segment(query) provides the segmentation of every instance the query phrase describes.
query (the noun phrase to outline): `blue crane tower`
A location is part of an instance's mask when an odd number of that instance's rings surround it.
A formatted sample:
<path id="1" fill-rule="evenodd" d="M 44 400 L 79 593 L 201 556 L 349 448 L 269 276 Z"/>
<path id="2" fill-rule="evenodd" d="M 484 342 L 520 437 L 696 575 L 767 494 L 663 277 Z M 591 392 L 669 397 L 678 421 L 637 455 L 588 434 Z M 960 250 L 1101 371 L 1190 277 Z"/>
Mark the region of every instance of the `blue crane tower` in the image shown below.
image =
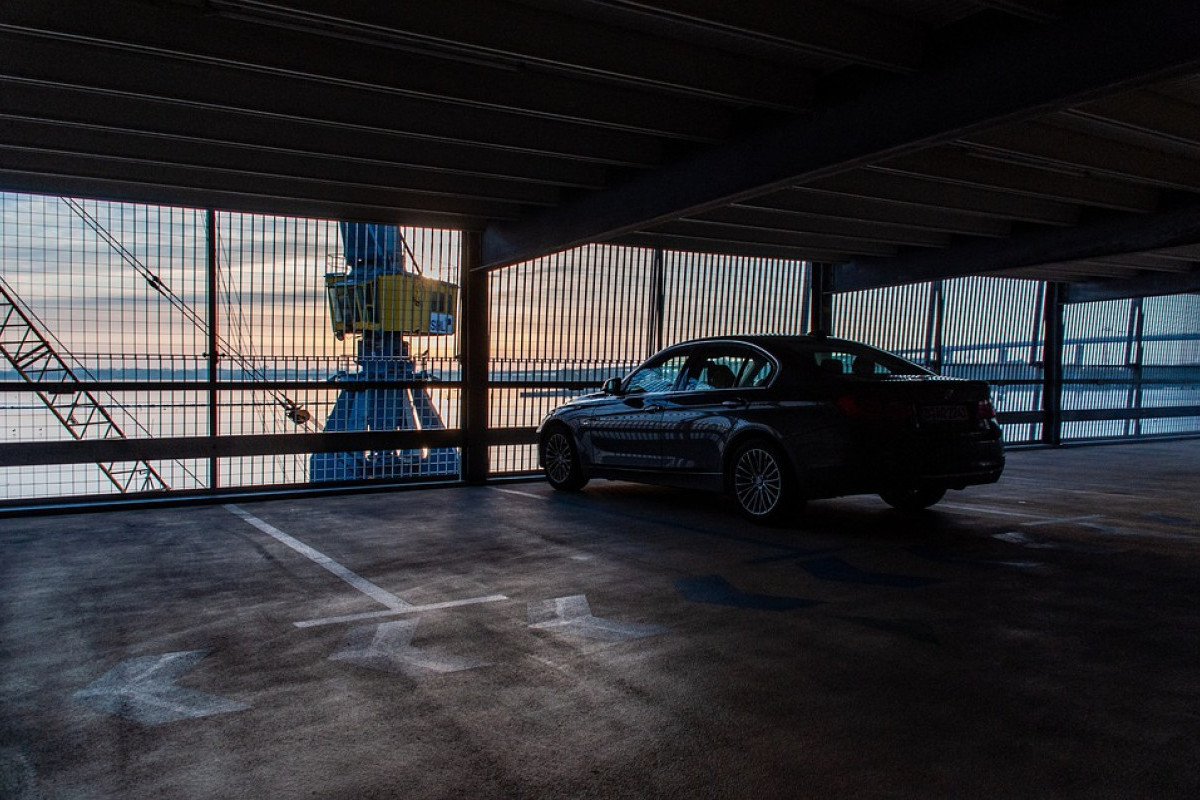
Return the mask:
<path id="1" fill-rule="evenodd" d="M 397 226 L 350 222 L 339 222 L 346 270 L 325 275 L 331 322 L 335 336 L 341 340 L 348 334 L 359 336 L 356 359 L 359 370 L 338 372 L 331 380 L 344 386 L 325 424 L 325 432 L 361 431 L 440 430 L 445 426 L 423 382 L 433 379 L 427 371 L 417 370 L 406 335 L 453 335 L 458 286 L 423 276 L 414 258 L 410 270 L 405 253 L 411 255 Z M 459 475 L 459 454 L 453 447 L 312 454 L 310 461 L 310 481 L 331 481 Z M 365 388 L 355 384 L 394 382 L 406 384 L 395 388 Z"/>

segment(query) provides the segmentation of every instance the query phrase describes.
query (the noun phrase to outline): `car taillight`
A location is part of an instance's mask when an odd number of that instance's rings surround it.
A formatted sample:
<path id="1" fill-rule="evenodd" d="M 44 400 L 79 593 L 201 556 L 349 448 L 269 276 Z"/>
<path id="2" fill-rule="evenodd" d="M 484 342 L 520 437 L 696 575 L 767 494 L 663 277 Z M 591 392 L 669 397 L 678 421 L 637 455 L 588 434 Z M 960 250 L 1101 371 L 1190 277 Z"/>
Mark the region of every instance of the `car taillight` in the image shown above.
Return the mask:
<path id="1" fill-rule="evenodd" d="M 839 398 L 835 401 L 840 410 L 849 418 L 863 420 L 890 421 L 900 421 L 912 419 L 915 411 L 911 404 L 892 401 L 886 401 L 872 397 L 856 397 L 852 395 L 847 395 Z"/>
<path id="2" fill-rule="evenodd" d="M 976 413 L 976 419 L 984 421 L 996 419 L 996 412 L 990 400 L 982 400 L 977 402 Z"/>

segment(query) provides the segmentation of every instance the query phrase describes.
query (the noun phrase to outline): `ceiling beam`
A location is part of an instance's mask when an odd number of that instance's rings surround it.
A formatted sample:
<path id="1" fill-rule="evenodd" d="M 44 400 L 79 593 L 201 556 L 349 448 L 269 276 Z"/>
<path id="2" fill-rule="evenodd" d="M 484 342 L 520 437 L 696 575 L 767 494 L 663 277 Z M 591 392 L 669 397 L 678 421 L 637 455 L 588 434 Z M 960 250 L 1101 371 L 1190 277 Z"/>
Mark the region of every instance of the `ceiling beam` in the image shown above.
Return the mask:
<path id="1" fill-rule="evenodd" d="M 1060 116 L 1077 125 L 1081 122 L 1089 123 L 1093 129 L 1134 135 L 1154 144 L 1172 142 L 1187 147 L 1200 146 L 1200 107 L 1154 90 L 1139 90 L 1096 100 L 1081 106 L 1063 111 Z"/>
<path id="2" fill-rule="evenodd" d="M 925 228 L 892 225 L 866 219 L 842 219 L 815 214 L 807 214 L 739 205 L 733 205 L 672 223 L 676 225 L 692 222 L 745 228 L 752 231 L 783 232 L 798 235 L 818 234 L 844 237 L 848 239 L 905 246 L 945 247 L 951 243 L 948 235 Z"/>
<path id="3" fill-rule="evenodd" d="M 853 170 L 811 182 L 800 188 L 832 192 L 855 199 L 868 199 L 892 203 L 921 210 L 929 209 L 954 211 L 1002 221 L 1055 225 L 1072 225 L 1078 222 L 1082 210 L 1078 204 L 932 179 L 863 168 Z"/>
<path id="4" fill-rule="evenodd" d="M 1156 274 L 1118 280 L 1105 280 L 1070 284 L 1065 287 L 1064 301 L 1068 303 L 1081 303 L 1200 292 L 1200 266 L 1189 272 L 1171 275 Z"/>
<path id="5" fill-rule="evenodd" d="M 801 251 L 791 247 L 754 242 L 728 241 L 636 232 L 611 240 L 615 244 L 654 249 L 658 248 L 689 253 L 708 253 L 738 257 L 776 259 L 798 261 L 804 260 L 834 263 L 844 261 L 849 257 L 845 252 L 833 250 L 824 251 L 811 247 L 804 247 Z"/>
<path id="6" fill-rule="evenodd" d="M 1029 163 L 983 157 L 957 147 L 941 146 L 886 161 L 866 168 L 874 172 L 895 173 L 947 183 L 995 190 L 1013 194 L 1118 210 L 1149 211 L 1157 205 L 1158 191 L 1122 181 L 1037 168 Z"/>
<path id="7" fill-rule="evenodd" d="M 548 115 L 531 114 L 503 106 L 495 94 L 489 108 L 429 95 L 343 81 L 176 57 L 156 56 L 78 41 L 14 33 L 0 23 L 0 75 L 10 82 L 94 92 L 107 96 L 126 96 L 169 104 L 184 104 L 204 109 L 237 111 L 277 122 L 310 122 L 361 128 L 463 144 L 637 164 L 656 163 L 660 139 L 668 123 L 656 123 L 650 131 L 638 130 L 627 115 L 619 125 Z M 706 121 L 719 128 L 721 122 L 710 116 L 692 118 L 698 125 Z"/>
<path id="8" fill-rule="evenodd" d="M 959 210 L 892 202 L 883 199 L 854 197 L 807 187 L 796 188 L 747 200 L 732 208 L 743 207 L 827 219 L 882 224 L 940 233 L 986 236 L 1008 236 L 1012 225 L 1006 220 L 963 212 Z"/>
<path id="9" fill-rule="evenodd" d="M 792 110 L 807 107 L 812 95 L 812 76 L 760 58 L 727 52 L 637 30 L 621 30 L 556 10 L 537 9 L 501 0 L 462 0 L 413 4 L 357 0 L 340 0 L 333 14 L 328 0 L 290 0 L 286 3 L 235 0 L 207 0 L 203 12 L 207 16 L 272 28 L 272 33 L 295 31 L 319 35 L 335 46 L 348 42 L 496 66 L 589 78 L 600 84 L 635 86 L 687 96 L 703 97 L 737 105 L 749 104 Z"/>
<path id="10" fill-rule="evenodd" d="M 0 143 L 0 177 L 6 190 L 67 194 L 153 203 L 158 188 L 177 187 L 179 200 L 165 200 L 169 204 L 186 204 L 188 197 L 205 197 L 204 204 L 226 209 L 255 210 L 265 208 L 261 202 L 243 203 L 245 198 L 276 201 L 268 210 L 278 214 L 281 207 L 294 214 L 311 215 L 311 208 L 360 207 L 372 213 L 333 217 L 385 222 L 409 220 L 403 224 L 436 225 L 440 219 L 445 227 L 475 229 L 480 220 L 517 216 L 520 206 L 510 202 L 459 197 L 368 183 L 329 181 L 261 173 L 231 175 L 227 170 L 165 163 L 147 159 L 102 157 L 40 148 L 12 148 Z M 139 195 L 132 189 L 143 185 L 146 191 Z"/>
<path id="11" fill-rule="evenodd" d="M 766 55 L 784 62 L 798 55 L 828 57 L 844 63 L 858 64 L 896 72 L 915 71 L 921 64 L 926 44 L 925 35 L 920 26 L 909 20 L 833 0 L 785 0 L 781 2 L 729 2 L 725 0 L 652 0 L 636 2 L 605 0 L 522 0 L 544 9 L 569 10 L 576 15 L 622 27 L 700 42 L 723 50 Z"/>
<path id="12" fill-rule="evenodd" d="M 831 235 L 811 233 L 804 231 L 771 230 L 713 223 L 692 219 L 672 221 L 645 231 L 652 235 L 666 235 L 677 239 L 714 240 L 728 242 L 760 243 L 788 248 L 796 259 L 815 260 L 806 255 L 807 251 L 827 252 L 832 251 L 844 253 L 848 258 L 856 255 L 885 256 L 894 255 L 899 249 L 894 245 L 857 236 Z"/>
<path id="13" fill-rule="evenodd" d="M 245 182 L 252 185 L 265 178 L 283 178 L 329 185 L 373 186 L 385 191 L 400 187 L 435 196 L 473 200 L 495 200 L 516 205 L 552 205 L 560 199 L 561 188 L 508 177 L 488 177 L 428 169 L 376 159 L 354 158 L 330 153 L 298 152 L 280 147 L 257 147 L 199 140 L 185 141 L 127 131 L 116 137 L 109 131 L 77 126 L 18 119 L 0 114 L 3 148 L 79 156 L 121 164 L 132 180 L 144 179 L 154 183 L 157 167 L 181 167 L 196 170 L 207 170 L 229 182 Z"/>
<path id="14" fill-rule="evenodd" d="M 351 163 L 370 163 L 386 169 L 401 165 L 431 173 L 446 173 L 490 179 L 502 179 L 573 188 L 600 188 L 608 180 L 608 166 L 581 160 L 536 156 L 531 153 L 479 147 L 429 138 L 414 138 L 379 129 L 295 120 L 290 125 L 263 116 L 222 109 L 204 109 L 188 104 L 163 103 L 140 97 L 15 82 L 0 78 L 0 123 L 42 124 L 55 139 L 74 138 L 98 150 L 118 152 L 125 139 L 154 138 L 183 155 L 189 147 L 221 146 L 293 155 L 302 169 L 309 159 L 329 159 Z"/>
<path id="15" fill-rule="evenodd" d="M 917 252 L 890 259 L 861 259 L 839 266 L 835 272 L 834 288 L 838 291 L 851 291 L 993 272 L 997 271 L 1146 251 L 1200 242 L 1200 202 L 1194 201 L 1151 214 L 1103 214 L 1076 227 L 1051 229 L 1005 239 L 980 241 L 936 251 Z"/>
<path id="16" fill-rule="evenodd" d="M 1002 127 L 978 133 L 963 141 L 966 145 L 980 152 L 1017 156 L 1052 166 L 1059 165 L 1087 174 L 1088 178 L 1074 178 L 1067 176 L 1066 180 L 1088 180 L 1103 184 L 1103 179 L 1090 176 L 1100 176 L 1168 188 L 1195 191 L 1200 189 L 1200 165 L 1194 155 L 1187 156 L 1139 146 L 1054 125 L 1032 122 Z"/>
<path id="17" fill-rule="evenodd" d="M 1082 14 L 1026 33 L 1013 40 L 975 49 L 956 62 L 904 79 L 898 79 L 842 104 L 800 117 L 728 146 L 718 148 L 559 207 L 528 215 L 521 222 L 489 226 L 484 235 L 482 268 L 495 268 L 591 241 L 603 240 L 682 216 L 691 215 L 800 182 L 966 136 L 988 126 L 1087 101 L 1103 92 L 1137 85 L 1176 74 L 1200 63 L 1194 32 L 1200 28 L 1200 4 L 1190 0 L 1149 0 L 1088 6 Z"/>
<path id="18" fill-rule="evenodd" d="M 1056 18 L 1061 15 L 1064 0 L 974 0 L 980 5 L 1009 13 L 1020 17 L 1037 21 L 1045 21 Z"/>

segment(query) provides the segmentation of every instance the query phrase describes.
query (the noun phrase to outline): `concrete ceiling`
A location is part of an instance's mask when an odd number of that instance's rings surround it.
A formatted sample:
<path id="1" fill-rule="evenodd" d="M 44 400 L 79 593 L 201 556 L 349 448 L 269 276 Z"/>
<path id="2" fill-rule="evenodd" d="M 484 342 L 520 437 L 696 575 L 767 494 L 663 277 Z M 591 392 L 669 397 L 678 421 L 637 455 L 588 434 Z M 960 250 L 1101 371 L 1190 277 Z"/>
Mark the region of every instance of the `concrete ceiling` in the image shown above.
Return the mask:
<path id="1" fill-rule="evenodd" d="M 853 289 L 967 274 L 1011 275 L 1078 283 L 1095 297 L 1200 290 L 1200 3 L 1190 0 L 1073 3 L 1063 0 L 447 0 L 413 3 L 342 0 L 5 0 L 0 6 L 0 188 L 268 212 L 451 227 L 482 232 L 484 265 L 495 267 L 595 240 L 834 263 L 834 289 Z"/>

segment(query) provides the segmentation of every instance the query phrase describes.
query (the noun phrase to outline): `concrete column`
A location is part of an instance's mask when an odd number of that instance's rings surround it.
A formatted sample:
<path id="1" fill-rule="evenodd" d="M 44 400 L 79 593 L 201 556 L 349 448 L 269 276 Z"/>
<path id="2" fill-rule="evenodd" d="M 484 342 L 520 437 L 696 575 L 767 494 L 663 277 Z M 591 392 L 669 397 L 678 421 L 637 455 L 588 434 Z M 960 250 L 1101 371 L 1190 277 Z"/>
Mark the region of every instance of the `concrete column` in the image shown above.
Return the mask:
<path id="1" fill-rule="evenodd" d="M 490 355 L 488 273 L 479 268 L 482 263 L 482 236 L 474 232 L 463 232 L 460 285 L 462 293 L 461 303 L 463 318 L 460 323 L 462 362 L 461 417 L 465 440 L 463 459 L 463 477 L 468 484 L 484 484 L 489 476 L 488 433 L 489 408 L 488 363 Z"/>
<path id="2" fill-rule="evenodd" d="M 1059 283 L 1047 282 L 1044 300 L 1044 318 L 1045 334 L 1043 346 L 1043 399 L 1042 442 L 1050 446 L 1060 446 L 1062 439 L 1062 397 L 1064 324 L 1063 319 L 1064 296 L 1063 285 Z"/>

